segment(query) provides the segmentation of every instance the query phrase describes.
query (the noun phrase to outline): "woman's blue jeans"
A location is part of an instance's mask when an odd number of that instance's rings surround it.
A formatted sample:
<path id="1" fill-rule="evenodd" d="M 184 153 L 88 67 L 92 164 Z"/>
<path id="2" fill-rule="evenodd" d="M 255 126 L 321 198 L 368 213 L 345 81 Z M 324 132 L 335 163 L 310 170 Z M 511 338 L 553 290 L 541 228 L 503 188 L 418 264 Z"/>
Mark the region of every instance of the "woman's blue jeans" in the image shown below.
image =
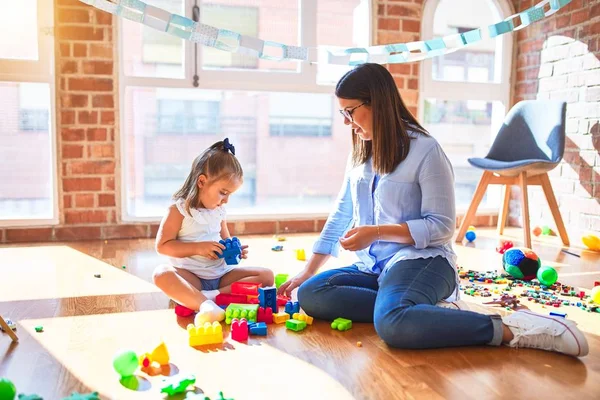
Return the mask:
<path id="1" fill-rule="evenodd" d="M 301 285 L 298 292 L 298 299 L 302 308 L 307 314 L 319 319 L 332 320 L 339 317 L 347 318 L 355 322 L 373 322 L 378 335 L 390 346 L 399 348 L 416 349 L 489 344 L 500 345 L 502 337 L 502 322 L 498 315 L 486 315 L 473 312 L 439 307 L 435 304 L 451 295 L 456 287 L 455 272 L 446 259 L 438 256 L 434 258 L 407 260 L 400 261 L 393 265 L 378 284 L 378 276 L 360 271 L 357 267 L 353 266 L 325 271 L 314 276 Z"/>

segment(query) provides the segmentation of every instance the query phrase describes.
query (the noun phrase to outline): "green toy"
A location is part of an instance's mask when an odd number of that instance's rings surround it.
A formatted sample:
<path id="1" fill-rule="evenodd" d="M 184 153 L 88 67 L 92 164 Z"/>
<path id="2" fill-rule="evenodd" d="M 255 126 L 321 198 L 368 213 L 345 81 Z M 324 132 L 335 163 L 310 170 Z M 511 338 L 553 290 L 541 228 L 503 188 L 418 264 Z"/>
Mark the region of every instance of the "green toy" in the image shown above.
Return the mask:
<path id="1" fill-rule="evenodd" d="M 117 373 L 123 378 L 127 377 L 132 376 L 137 369 L 139 364 L 138 357 L 134 351 L 126 350 L 120 352 L 116 354 L 113 360 L 113 366 Z"/>
<path id="2" fill-rule="evenodd" d="M 195 375 L 189 375 L 182 378 L 178 377 L 171 378 L 164 381 L 161 389 L 161 393 L 165 393 L 170 396 L 175 394 L 184 392 L 189 386 L 194 384 L 196 380 Z"/>
<path id="3" fill-rule="evenodd" d="M 337 318 L 331 323 L 331 328 L 335 330 L 336 329 L 340 331 L 344 331 L 348 330 L 352 328 L 352 321 L 344 318 Z"/>
<path id="4" fill-rule="evenodd" d="M 188 392 L 185 398 L 185 400 L 211 400 L 209 396 L 204 396 L 204 394 L 197 394 L 193 392 Z M 222 391 L 220 392 L 219 393 L 219 397 L 215 399 L 217 400 L 235 400 L 232 398 L 225 398 Z"/>
<path id="5" fill-rule="evenodd" d="M 276 288 L 279 288 L 282 284 L 288 280 L 289 275 L 287 274 L 277 274 L 275 277 L 275 282 Z"/>
<path id="6" fill-rule="evenodd" d="M 5 378 L 0 378 L 0 399 L 3 400 L 12 400 L 15 398 L 16 394 L 16 388 L 14 384 L 9 379 Z"/>
<path id="7" fill-rule="evenodd" d="M 23 394 L 19 394 L 18 397 L 19 400 L 42 400 L 44 399 L 40 396 L 36 394 L 28 395 Z"/>
<path id="8" fill-rule="evenodd" d="M 36 332 L 43 332 L 44 329 L 43 326 L 36 326 L 35 329 Z"/>
<path id="9" fill-rule="evenodd" d="M 548 266 L 544 266 L 537 270 L 537 279 L 542 285 L 550 287 L 557 281 L 558 277 L 558 272 L 553 268 Z"/>
<path id="10" fill-rule="evenodd" d="M 286 328 L 290 330 L 296 331 L 296 332 L 304 330 L 306 327 L 306 322 L 293 319 L 290 319 L 286 321 Z"/>
<path id="11" fill-rule="evenodd" d="M 552 231 L 550 227 L 546 225 L 542 227 L 542 235 L 543 235 L 547 236 L 552 234 Z"/>
<path id="12" fill-rule="evenodd" d="M 225 320 L 226 324 L 230 324 L 235 317 L 239 319 L 244 318 L 249 322 L 257 322 L 257 313 L 259 305 L 257 304 L 240 304 L 232 303 L 227 307 L 226 312 L 226 318 Z"/>
<path id="13" fill-rule="evenodd" d="M 100 400 L 98 393 L 99 392 L 94 392 L 86 394 L 81 394 L 77 392 L 73 392 L 70 396 L 62 399 L 63 400 Z"/>

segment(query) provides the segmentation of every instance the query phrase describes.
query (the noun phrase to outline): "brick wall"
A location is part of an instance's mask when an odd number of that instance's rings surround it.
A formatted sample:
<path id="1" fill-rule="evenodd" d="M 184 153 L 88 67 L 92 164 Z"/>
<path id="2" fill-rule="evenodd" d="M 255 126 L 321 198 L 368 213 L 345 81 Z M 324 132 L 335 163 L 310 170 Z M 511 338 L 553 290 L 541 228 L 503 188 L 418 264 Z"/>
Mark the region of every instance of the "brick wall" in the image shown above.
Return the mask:
<path id="1" fill-rule="evenodd" d="M 572 243 L 580 244 L 579 235 L 586 230 L 600 231 L 600 0 L 574 0 L 569 5 L 553 16 L 544 21 L 519 31 L 517 37 L 516 75 L 514 97 L 514 103 L 526 99 L 554 99 L 567 101 L 567 136 L 565 153 L 563 162 L 549 174 Z M 531 188 L 530 193 L 530 203 L 544 206 L 530 208 L 532 225 L 541 224 L 555 225 L 540 188 Z M 520 223 L 519 191 L 517 189 L 511 201 L 511 222 Z M 532 6 L 535 2 L 531 0 L 513 0 L 515 9 L 522 10 Z"/>

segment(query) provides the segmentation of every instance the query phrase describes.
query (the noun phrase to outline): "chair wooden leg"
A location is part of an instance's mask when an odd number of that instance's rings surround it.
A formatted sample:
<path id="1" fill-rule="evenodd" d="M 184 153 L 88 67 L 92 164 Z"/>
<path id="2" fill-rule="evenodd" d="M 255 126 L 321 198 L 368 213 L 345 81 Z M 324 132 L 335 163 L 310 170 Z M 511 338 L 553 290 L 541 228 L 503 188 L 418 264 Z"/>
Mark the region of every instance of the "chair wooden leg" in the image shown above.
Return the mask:
<path id="1" fill-rule="evenodd" d="M 492 172 L 484 171 L 473 197 L 473 199 L 462 221 L 456 238 L 456 242 L 462 242 L 471 221 L 475 215 L 478 207 L 487 189 L 487 187 L 493 175 Z"/>
<path id="2" fill-rule="evenodd" d="M 531 248 L 531 239 L 530 222 L 528 202 L 527 179 L 526 172 L 521 172 L 519 176 L 519 185 L 521 189 L 521 199 L 523 216 L 524 244 L 526 248 Z"/>
<path id="3" fill-rule="evenodd" d="M 508 216 L 509 201 L 510 199 L 511 185 L 505 184 L 503 190 L 503 202 L 501 206 L 500 211 L 498 218 L 497 228 L 497 232 L 498 236 L 503 235 L 504 229 L 506 225 L 506 221 Z"/>
<path id="4" fill-rule="evenodd" d="M 547 173 L 545 173 L 540 176 L 541 185 L 543 190 L 556 225 L 560 236 L 562 241 L 565 246 L 569 246 L 570 243 L 567 232 L 565 228 L 559 208 Z"/>
<path id="5" fill-rule="evenodd" d="M 14 331 L 10 328 L 3 318 L 3 317 L 0 316 L 0 326 L 2 326 L 2 328 L 11 338 L 14 342 L 18 342 L 18 338 Z"/>

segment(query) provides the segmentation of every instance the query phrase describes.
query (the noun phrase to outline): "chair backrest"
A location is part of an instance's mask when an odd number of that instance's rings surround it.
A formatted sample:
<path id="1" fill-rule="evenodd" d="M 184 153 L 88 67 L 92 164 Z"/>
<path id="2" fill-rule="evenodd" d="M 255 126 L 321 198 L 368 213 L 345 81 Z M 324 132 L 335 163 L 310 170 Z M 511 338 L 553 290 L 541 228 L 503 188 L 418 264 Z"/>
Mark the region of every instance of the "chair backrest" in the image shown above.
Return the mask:
<path id="1" fill-rule="evenodd" d="M 487 156 L 489 158 L 501 161 L 514 161 L 534 159 L 539 159 L 556 163 L 560 162 L 564 154 L 565 140 L 566 103 L 561 101 L 528 100 L 516 103 L 506 116 L 503 124 Z"/>

